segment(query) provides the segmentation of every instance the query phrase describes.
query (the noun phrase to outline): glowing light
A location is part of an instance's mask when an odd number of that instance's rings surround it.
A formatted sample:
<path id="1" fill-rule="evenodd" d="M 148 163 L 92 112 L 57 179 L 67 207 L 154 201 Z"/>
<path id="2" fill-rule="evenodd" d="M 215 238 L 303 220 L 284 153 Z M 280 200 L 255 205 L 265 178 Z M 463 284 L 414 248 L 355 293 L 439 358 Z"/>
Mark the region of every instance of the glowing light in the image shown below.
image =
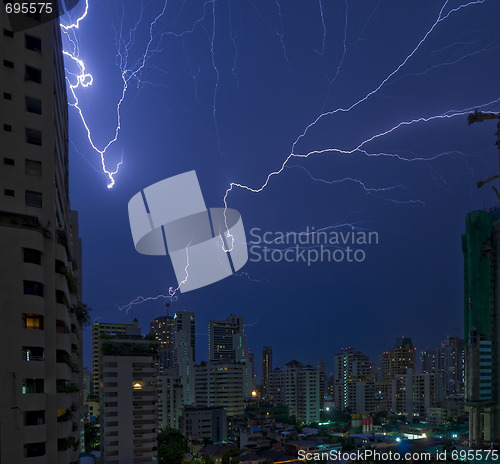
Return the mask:
<path id="1" fill-rule="evenodd" d="M 149 40 L 146 45 L 142 56 L 132 67 L 128 67 L 128 53 L 133 41 L 125 43 L 125 50 L 118 49 L 122 84 L 121 95 L 116 107 L 116 125 L 114 134 L 102 148 L 98 147 L 93 139 L 91 130 L 83 113 L 77 93 L 78 89 L 87 88 L 93 84 L 94 78 L 86 69 L 85 63 L 79 58 L 79 46 L 76 31 L 88 13 L 88 0 L 85 0 L 85 11 L 76 21 L 68 25 L 61 24 L 61 30 L 72 47 L 72 52 L 64 48 L 63 53 L 69 62 L 77 67 L 76 73 L 66 69 L 66 79 L 72 100 L 68 105 L 76 109 L 86 131 L 88 140 L 92 148 L 100 157 L 102 171 L 108 178 L 108 188 L 112 188 L 115 184 L 115 176 L 124 160 L 119 161 L 113 171 L 107 168 L 105 157 L 107 151 L 118 139 L 121 128 L 121 107 L 124 101 L 131 80 L 139 80 L 139 75 L 146 65 L 154 35 L 153 30 L 155 25 L 165 13 L 167 4 L 166 0 L 161 11 L 150 24 L 149 31 Z"/>

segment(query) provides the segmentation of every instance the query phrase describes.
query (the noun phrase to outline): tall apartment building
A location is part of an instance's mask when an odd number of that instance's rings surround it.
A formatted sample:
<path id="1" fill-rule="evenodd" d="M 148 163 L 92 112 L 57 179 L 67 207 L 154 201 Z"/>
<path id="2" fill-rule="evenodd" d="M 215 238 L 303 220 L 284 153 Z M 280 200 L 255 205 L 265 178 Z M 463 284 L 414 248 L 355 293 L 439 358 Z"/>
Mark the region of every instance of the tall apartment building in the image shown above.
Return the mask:
<path id="1" fill-rule="evenodd" d="M 370 374 L 371 370 L 370 361 L 368 356 L 353 348 L 344 349 L 335 355 L 334 384 L 334 397 L 335 407 L 343 412 L 348 409 L 354 412 L 361 414 L 367 411 L 354 411 L 358 402 L 355 395 L 357 390 L 348 386 L 354 382 L 366 381 Z"/>
<path id="2" fill-rule="evenodd" d="M 244 318 L 241 316 L 232 315 L 224 320 L 209 320 L 208 327 L 209 360 L 228 359 L 240 361 L 242 356 L 245 356 L 246 344 L 246 337 L 244 334 Z"/>
<path id="3" fill-rule="evenodd" d="M 273 369 L 272 364 L 272 346 L 263 346 L 262 359 L 261 382 L 261 398 L 267 400 L 269 399 L 269 383 L 270 375 Z"/>
<path id="4" fill-rule="evenodd" d="M 3 8 L 0 14 L 2 29 L 0 40 L 0 214 L 0 345 L 3 380 L 0 390 L 0 462 L 13 463 L 70 463 L 78 460 L 82 401 L 81 392 L 82 350 L 80 318 L 81 314 L 81 259 L 77 214 L 70 210 L 68 191 L 68 137 L 67 98 L 59 21 L 48 22 L 21 32 L 13 32 L 7 15 Z"/>
<path id="5" fill-rule="evenodd" d="M 223 407 L 226 411 L 228 417 L 242 416 L 245 408 L 246 392 L 244 371 L 245 373 L 245 367 L 243 363 L 239 363 L 226 359 L 211 361 L 195 366 L 195 405 L 199 407 Z"/>
<path id="6" fill-rule="evenodd" d="M 244 374 L 245 397 L 249 398 L 253 389 L 253 366 L 250 360 L 250 353 L 247 347 L 246 340 L 246 336 L 244 333 L 244 318 L 241 316 L 232 315 L 224 320 L 209 320 L 208 327 L 208 348 L 210 361 L 225 360 L 230 360 L 244 365 L 243 376 Z"/>
<path id="7" fill-rule="evenodd" d="M 181 416 L 184 404 L 182 379 L 174 369 L 168 369 L 158 376 L 158 423 L 159 429 L 169 428 L 180 429 L 180 416 Z"/>
<path id="8" fill-rule="evenodd" d="M 158 362 L 158 370 L 160 374 L 174 367 L 174 317 L 166 315 L 153 319 L 150 323 L 150 334 L 152 334 L 159 343 Z"/>
<path id="9" fill-rule="evenodd" d="M 104 464 L 127 464 L 151 462 L 156 460 L 157 434 L 157 413 L 156 404 L 158 398 L 156 372 L 157 343 L 144 339 L 134 330 L 129 329 L 125 334 L 109 339 L 100 339 L 101 357 L 101 406 L 100 413 L 101 435 L 101 457 Z"/>
<path id="10" fill-rule="evenodd" d="M 285 404 L 284 391 L 284 379 L 282 369 L 275 367 L 271 372 L 269 378 L 268 401 L 274 406 L 283 405 Z"/>
<path id="11" fill-rule="evenodd" d="M 426 418 L 428 413 L 428 408 L 436 408 L 442 404 L 444 397 L 441 377 L 437 374 L 415 374 L 413 369 L 409 368 L 406 374 L 393 377 L 391 390 L 392 394 L 391 411 L 395 414 L 399 414 L 404 415 L 407 421 L 411 423 L 415 420 L 421 420 Z"/>
<path id="12" fill-rule="evenodd" d="M 294 359 L 284 366 L 281 372 L 282 378 L 281 384 L 283 386 L 282 399 L 284 405 L 288 406 L 290 416 L 294 416 L 298 421 L 306 423 L 318 422 L 320 418 L 320 381 L 319 370 L 308 365 L 304 365 Z"/>
<path id="13" fill-rule="evenodd" d="M 500 367 L 498 361 L 500 357 L 499 303 L 500 297 L 500 210 L 496 209 L 489 212 L 483 211 L 473 211 L 467 215 L 465 233 L 462 237 L 462 247 L 464 258 L 464 294 L 465 402 L 469 415 L 469 439 L 471 445 L 479 447 L 500 446 Z"/>
<path id="14" fill-rule="evenodd" d="M 325 397 L 327 388 L 326 371 L 326 365 L 325 361 L 318 361 L 317 367 L 319 372 L 320 399 L 320 411 L 324 410 Z"/>
<path id="15" fill-rule="evenodd" d="M 183 386 L 183 405 L 192 405 L 195 401 L 195 377 L 194 373 L 195 359 L 195 314 L 191 312 L 181 311 L 174 314 L 174 366 L 178 374 L 181 378 L 181 382 Z"/>
<path id="16" fill-rule="evenodd" d="M 133 327 L 138 328 L 138 323 L 136 318 L 132 324 L 98 322 L 94 322 L 92 326 L 92 365 L 93 369 L 92 374 L 92 395 L 99 398 L 100 372 L 100 340 L 102 336 L 119 335 L 125 334 L 126 330 Z"/>
<path id="17" fill-rule="evenodd" d="M 415 350 L 411 338 L 405 337 L 396 339 L 393 349 L 389 352 L 390 358 L 390 371 L 389 373 L 391 378 L 398 375 L 404 375 L 410 369 L 414 369 L 415 363 Z"/>

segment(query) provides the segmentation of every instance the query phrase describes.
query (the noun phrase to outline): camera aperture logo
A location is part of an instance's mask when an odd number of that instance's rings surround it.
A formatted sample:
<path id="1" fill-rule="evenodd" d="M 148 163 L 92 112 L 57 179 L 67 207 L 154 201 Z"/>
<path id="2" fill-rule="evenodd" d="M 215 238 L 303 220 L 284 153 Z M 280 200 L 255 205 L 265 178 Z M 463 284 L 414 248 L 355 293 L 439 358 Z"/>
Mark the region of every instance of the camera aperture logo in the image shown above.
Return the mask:
<path id="1" fill-rule="evenodd" d="M 163 180 L 147 187 L 133 196 L 128 204 L 129 220 L 135 248 L 139 253 L 147 255 L 170 255 L 178 284 L 176 289 L 170 289 L 170 296 L 177 291 L 186 292 L 206 286 L 228 277 L 243 267 L 248 259 L 247 244 L 242 220 L 239 212 L 233 209 L 215 208 L 207 209 L 195 171 L 190 171 Z"/>
<path id="2" fill-rule="evenodd" d="M 295 263 L 305 263 L 309 266 L 315 263 L 340 263 L 344 262 L 351 263 L 361 263 L 365 261 L 367 256 L 365 248 L 379 243 L 379 234 L 375 231 L 356 230 L 353 226 L 348 230 L 335 230 L 317 229 L 313 226 L 307 228 L 301 232 L 264 231 L 259 228 L 252 228 L 249 233 L 251 240 L 249 244 L 250 262 L 257 262 L 276 263 L 280 262 Z"/>

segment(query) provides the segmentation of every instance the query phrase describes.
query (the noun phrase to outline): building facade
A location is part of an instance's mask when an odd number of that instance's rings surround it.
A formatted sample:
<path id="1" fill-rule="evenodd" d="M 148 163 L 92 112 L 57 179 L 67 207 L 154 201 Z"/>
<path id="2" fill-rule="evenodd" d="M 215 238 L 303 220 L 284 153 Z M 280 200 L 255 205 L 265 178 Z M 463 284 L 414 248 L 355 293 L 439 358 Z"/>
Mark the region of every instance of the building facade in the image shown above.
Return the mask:
<path id="1" fill-rule="evenodd" d="M 153 335 L 159 344 L 158 361 L 158 369 L 160 374 L 174 367 L 174 317 L 168 316 L 162 316 L 152 320 L 150 323 L 150 334 Z"/>
<path id="2" fill-rule="evenodd" d="M 82 354 L 81 257 L 77 213 L 70 210 L 68 190 L 68 131 L 66 87 L 59 21 L 53 21 L 19 32 L 14 32 L 3 9 L 0 14 L 3 32 L 0 38 L 0 113 L 2 120 L 0 132 L 0 343 L 4 380 L 0 389 L 0 462 L 69 464 L 78 460 L 82 410 Z"/>
<path id="3" fill-rule="evenodd" d="M 500 370 L 498 360 L 500 356 L 499 308 L 500 292 L 500 209 L 489 211 L 473 211 L 466 216 L 466 230 L 462 238 L 462 249 L 464 257 L 464 343 L 465 383 L 465 404 L 469 413 L 469 438 L 471 446 L 500 446 Z"/>
<path id="4" fill-rule="evenodd" d="M 101 372 L 100 405 L 101 457 L 103 464 L 130 464 L 150 462 L 156 460 L 157 434 L 158 422 L 156 405 L 158 397 L 156 375 L 157 343 L 145 340 L 139 335 L 129 335 L 125 334 L 111 339 L 101 340 Z"/>
<path id="5" fill-rule="evenodd" d="M 100 340 L 102 336 L 122 335 L 125 334 L 126 330 L 132 327 L 138 327 L 137 319 L 133 324 L 95 322 L 92 325 L 92 365 L 93 369 L 92 374 L 92 395 L 99 398 L 100 372 Z"/>

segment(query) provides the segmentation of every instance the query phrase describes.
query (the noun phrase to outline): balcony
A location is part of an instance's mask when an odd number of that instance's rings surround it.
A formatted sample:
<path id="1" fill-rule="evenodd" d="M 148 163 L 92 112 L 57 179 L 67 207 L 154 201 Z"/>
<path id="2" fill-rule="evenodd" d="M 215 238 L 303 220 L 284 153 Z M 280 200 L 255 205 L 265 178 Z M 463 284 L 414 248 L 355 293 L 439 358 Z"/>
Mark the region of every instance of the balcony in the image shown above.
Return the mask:
<path id="1" fill-rule="evenodd" d="M 23 429 L 23 439 L 25 443 L 32 443 L 45 442 L 47 439 L 47 435 L 46 426 L 44 423 L 43 425 L 25 426 Z"/>

